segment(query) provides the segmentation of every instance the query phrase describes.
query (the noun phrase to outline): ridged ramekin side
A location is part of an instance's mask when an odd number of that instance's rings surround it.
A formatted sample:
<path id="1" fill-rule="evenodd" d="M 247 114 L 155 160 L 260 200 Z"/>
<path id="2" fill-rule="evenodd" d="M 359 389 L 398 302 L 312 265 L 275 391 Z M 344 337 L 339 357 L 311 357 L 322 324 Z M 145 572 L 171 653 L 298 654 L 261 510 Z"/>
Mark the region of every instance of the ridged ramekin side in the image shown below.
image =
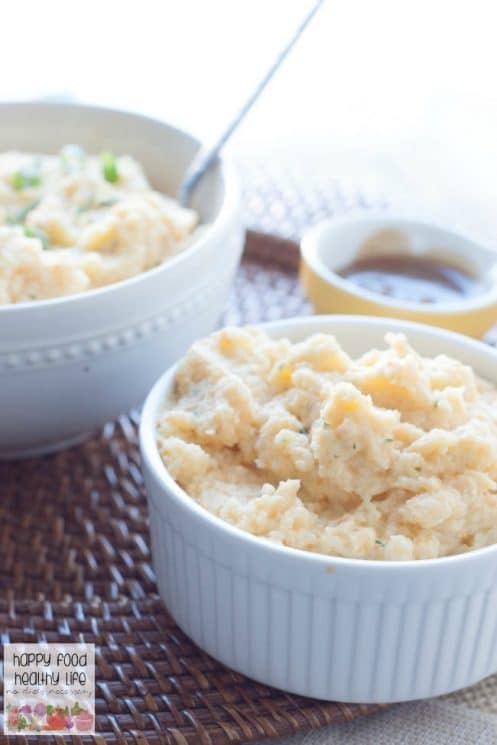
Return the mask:
<path id="1" fill-rule="evenodd" d="M 156 441 L 156 423 L 174 379 L 174 369 L 169 369 L 151 390 L 143 411 L 140 439 L 151 512 L 155 565 L 162 599 L 182 629 L 207 652 L 231 667 L 265 683 L 299 694 L 346 702 L 390 702 L 429 697 L 461 688 L 497 671 L 497 545 L 455 556 L 423 561 L 393 562 L 340 559 L 284 548 L 239 531 L 202 510 L 172 479 L 160 458 Z M 336 334 L 350 354 L 359 354 L 380 343 L 385 332 L 394 328 L 406 332 L 422 354 L 433 355 L 441 350 L 472 366 L 480 376 L 495 381 L 497 353 L 488 347 L 456 335 L 413 324 L 342 316 L 290 320 L 264 327 L 271 335 L 301 339 L 317 331 Z"/>
<path id="2" fill-rule="evenodd" d="M 159 492 L 152 477 L 148 479 L 154 561 L 161 598 L 181 628 L 201 647 L 228 666 L 260 681 L 288 691 L 318 698 L 348 702 L 395 702 L 443 694 L 476 681 L 497 670 L 497 586 L 493 562 L 489 562 L 487 577 L 475 578 L 474 590 L 447 572 L 444 591 L 440 593 L 441 574 L 424 593 L 419 591 L 417 580 L 409 586 L 410 598 L 399 591 L 402 575 L 395 581 L 386 575 L 383 585 L 373 583 L 373 592 L 369 592 L 367 576 L 361 571 L 346 577 L 347 584 L 356 583 L 352 594 L 342 592 L 343 583 L 333 581 L 317 589 L 315 574 L 320 570 L 334 580 L 324 564 L 308 565 L 308 590 L 302 575 L 295 581 L 288 569 L 275 567 L 284 556 L 275 552 L 274 563 L 262 577 L 259 562 L 252 559 L 253 544 L 240 540 L 237 545 L 213 535 L 208 521 L 203 526 Z"/>

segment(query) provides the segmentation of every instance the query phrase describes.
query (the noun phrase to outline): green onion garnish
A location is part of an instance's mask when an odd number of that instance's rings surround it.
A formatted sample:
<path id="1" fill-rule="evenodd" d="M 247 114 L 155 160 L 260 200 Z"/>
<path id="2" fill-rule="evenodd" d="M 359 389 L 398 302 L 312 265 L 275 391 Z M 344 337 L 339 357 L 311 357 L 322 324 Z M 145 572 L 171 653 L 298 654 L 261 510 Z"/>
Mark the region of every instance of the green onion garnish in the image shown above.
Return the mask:
<path id="1" fill-rule="evenodd" d="M 114 156 L 110 151 L 106 151 L 101 153 L 100 157 L 102 166 L 102 172 L 104 177 L 108 182 L 113 183 L 117 182 L 119 178 L 116 161 Z"/>
<path id="2" fill-rule="evenodd" d="M 44 232 L 36 228 L 29 226 L 24 226 L 24 233 L 27 237 L 39 239 L 41 243 L 43 250 L 48 250 L 50 246 L 49 247 L 49 243 L 48 236 Z"/>
<path id="3" fill-rule="evenodd" d="M 12 185 L 15 190 L 20 191 L 30 187 L 35 187 L 41 185 L 41 177 L 38 165 L 34 164 L 31 166 L 23 168 L 17 171 L 12 175 L 11 182 Z"/>

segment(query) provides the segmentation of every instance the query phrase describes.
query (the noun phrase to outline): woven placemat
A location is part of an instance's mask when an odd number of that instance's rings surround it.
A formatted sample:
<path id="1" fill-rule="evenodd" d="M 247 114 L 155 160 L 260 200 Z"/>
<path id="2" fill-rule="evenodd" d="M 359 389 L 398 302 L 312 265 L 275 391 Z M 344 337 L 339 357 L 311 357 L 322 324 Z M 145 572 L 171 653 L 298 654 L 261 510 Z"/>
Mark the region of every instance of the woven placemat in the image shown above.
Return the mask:
<path id="1" fill-rule="evenodd" d="M 101 435 L 73 449 L 45 458 L 0 464 L 0 631 L 3 642 L 37 641 L 94 642 L 96 646 L 96 712 L 98 737 L 4 737 L 2 742 L 79 743 L 158 745 L 225 745 L 281 736 L 361 716 L 379 707 L 321 702 L 277 691 L 232 672 L 199 650 L 176 626 L 158 598 L 150 552 L 147 508 L 137 442 L 137 415 L 132 414 L 106 426 Z M 311 312 L 297 284 L 298 249 L 295 243 L 251 232 L 223 323 L 255 322 Z"/>

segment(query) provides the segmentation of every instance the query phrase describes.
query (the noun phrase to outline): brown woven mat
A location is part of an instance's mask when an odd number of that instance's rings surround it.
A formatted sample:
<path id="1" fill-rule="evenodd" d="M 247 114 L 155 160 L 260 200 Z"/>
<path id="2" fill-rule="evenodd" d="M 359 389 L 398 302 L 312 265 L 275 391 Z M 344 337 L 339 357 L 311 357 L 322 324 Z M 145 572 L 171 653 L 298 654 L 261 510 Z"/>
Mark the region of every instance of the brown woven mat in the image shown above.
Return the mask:
<path id="1" fill-rule="evenodd" d="M 131 415 L 107 426 L 100 436 L 80 446 L 54 456 L 15 463 L 0 463 L 0 631 L 3 641 L 88 641 L 97 644 L 96 703 L 98 737 L 3 737 L 3 743 L 119 743 L 193 745 L 224 745 L 280 736 L 366 714 L 379 707 L 326 703 L 282 693 L 251 681 L 229 670 L 200 651 L 175 625 L 158 599 L 150 553 L 146 504 L 137 443 L 137 416 Z M 224 323 L 254 322 L 310 312 L 296 282 L 298 251 L 294 243 L 251 233 Z"/>

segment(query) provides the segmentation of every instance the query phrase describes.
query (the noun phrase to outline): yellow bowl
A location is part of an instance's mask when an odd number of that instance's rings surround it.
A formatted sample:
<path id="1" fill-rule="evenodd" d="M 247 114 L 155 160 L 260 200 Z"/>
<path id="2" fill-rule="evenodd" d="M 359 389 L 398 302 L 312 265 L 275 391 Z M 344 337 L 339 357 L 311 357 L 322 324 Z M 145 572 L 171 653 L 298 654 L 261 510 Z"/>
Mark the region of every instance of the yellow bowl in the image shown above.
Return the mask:
<path id="1" fill-rule="evenodd" d="M 458 233 L 431 223 L 379 214 L 362 213 L 328 220 L 319 224 L 307 233 L 302 240 L 300 278 L 317 314 L 345 313 L 392 317 L 420 322 L 453 330 L 480 339 L 497 321 L 497 253 L 488 249 Z M 478 294 L 450 302 L 427 304 L 399 300 L 371 292 L 340 276 L 337 271 L 366 251 L 368 256 L 374 253 L 388 254 L 429 255 L 464 268 L 476 277 L 483 289 Z"/>

